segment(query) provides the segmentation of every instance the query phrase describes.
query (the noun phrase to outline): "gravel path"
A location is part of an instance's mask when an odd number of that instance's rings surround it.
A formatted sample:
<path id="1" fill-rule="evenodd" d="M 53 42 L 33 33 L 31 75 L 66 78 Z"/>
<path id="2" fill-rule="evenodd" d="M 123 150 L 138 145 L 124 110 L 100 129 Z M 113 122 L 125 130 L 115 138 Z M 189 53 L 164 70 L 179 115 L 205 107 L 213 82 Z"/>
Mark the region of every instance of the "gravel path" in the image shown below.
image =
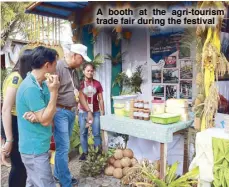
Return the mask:
<path id="1" fill-rule="evenodd" d="M 71 159 L 69 163 L 69 167 L 71 172 L 74 177 L 78 178 L 80 182 L 79 183 L 78 187 L 120 187 L 123 185 L 120 185 L 120 180 L 116 179 L 115 178 L 102 175 L 95 178 L 91 177 L 84 178 L 80 178 L 80 171 L 81 163 L 78 158 L 79 156 L 74 155 Z M 5 166 L 1 166 L 1 187 L 8 187 L 8 177 L 10 169 Z M 53 164 L 52 167 L 53 169 Z M 57 187 L 59 186 L 58 184 Z"/>

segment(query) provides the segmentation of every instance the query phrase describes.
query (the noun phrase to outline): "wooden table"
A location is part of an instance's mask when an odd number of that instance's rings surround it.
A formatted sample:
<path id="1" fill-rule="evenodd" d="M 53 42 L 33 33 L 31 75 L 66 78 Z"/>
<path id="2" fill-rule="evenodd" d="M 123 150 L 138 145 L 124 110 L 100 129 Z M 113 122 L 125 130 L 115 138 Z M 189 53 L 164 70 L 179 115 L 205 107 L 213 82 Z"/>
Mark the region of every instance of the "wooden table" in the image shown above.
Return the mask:
<path id="1" fill-rule="evenodd" d="M 134 137 L 146 139 L 156 141 L 160 143 L 160 178 L 163 180 L 166 174 L 167 152 L 167 143 L 172 143 L 173 135 L 178 134 L 183 134 L 185 139 L 189 138 L 188 137 L 188 127 L 193 123 L 193 119 L 187 122 L 180 122 L 168 125 L 163 125 L 155 124 L 150 121 L 145 121 L 132 119 L 125 117 L 120 117 L 113 115 L 109 115 L 100 117 L 101 124 L 103 143 L 103 148 L 106 152 L 108 149 L 108 132 L 112 132 L 129 135 Z M 184 143 L 183 173 L 186 173 L 188 170 L 188 144 Z M 139 131 L 131 129 L 139 129 L 140 126 L 141 128 Z M 163 138 L 160 136 L 169 136 Z M 158 137 L 159 132 L 162 134 Z M 183 141 L 186 142 L 188 141 Z"/>

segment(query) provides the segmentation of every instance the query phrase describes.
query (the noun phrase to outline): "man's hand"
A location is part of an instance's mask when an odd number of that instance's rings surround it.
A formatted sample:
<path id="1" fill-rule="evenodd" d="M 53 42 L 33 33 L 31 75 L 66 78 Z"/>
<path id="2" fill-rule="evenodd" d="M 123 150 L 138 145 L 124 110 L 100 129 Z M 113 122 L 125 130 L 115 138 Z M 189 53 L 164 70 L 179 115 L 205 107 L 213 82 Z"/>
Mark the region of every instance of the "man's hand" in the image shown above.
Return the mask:
<path id="1" fill-rule="evenodd" d="M 36 115 L 32 112 L 26 112 L 23 116 L 23 118 L 31 122 L 31 123 L 35 123 L 39 122 L 37 118 L 36 119 Z"/>
<path id="2" fill-rule="evenodd" d="M 47 80 L 47 85 L 49 89 L 50 92 L 53 93 L 51 92 L 56 92 L 57 94 L 60 84 L 58 75 L 50 75 L 50 76 Z"/>

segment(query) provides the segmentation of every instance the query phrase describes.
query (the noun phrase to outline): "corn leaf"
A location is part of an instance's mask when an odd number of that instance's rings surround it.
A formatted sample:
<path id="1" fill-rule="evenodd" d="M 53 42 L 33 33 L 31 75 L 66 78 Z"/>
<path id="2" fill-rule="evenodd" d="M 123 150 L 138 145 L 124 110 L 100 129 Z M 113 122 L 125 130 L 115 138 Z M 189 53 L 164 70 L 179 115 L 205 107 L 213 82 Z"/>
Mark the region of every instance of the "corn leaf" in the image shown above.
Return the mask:
<path id="1" fill-rule="evenodd" d="M 179 178 L 171 183 L 169 186 L 170 187 L 177 187 L 182 185 L 186 185 L 185 187 L 187 186 L 188 187 L 190 183 L 191 184 L 196 183 L 196 181 L 189 181 L 190 179 L 194 179 L 198 176 L 199 172 L 199 168 L 197 167 L 195 168 Z"/>
<path id="2" fill-rule="evenodd" d="M 178 164 L 180 163 L 176 162 L 172 165 L 172 166 L 168 168 L 166 178 L 166 180 L 165 180 L 167 184 L 169 184 L 177 178 L 176 172 L 178 167 Z"/>

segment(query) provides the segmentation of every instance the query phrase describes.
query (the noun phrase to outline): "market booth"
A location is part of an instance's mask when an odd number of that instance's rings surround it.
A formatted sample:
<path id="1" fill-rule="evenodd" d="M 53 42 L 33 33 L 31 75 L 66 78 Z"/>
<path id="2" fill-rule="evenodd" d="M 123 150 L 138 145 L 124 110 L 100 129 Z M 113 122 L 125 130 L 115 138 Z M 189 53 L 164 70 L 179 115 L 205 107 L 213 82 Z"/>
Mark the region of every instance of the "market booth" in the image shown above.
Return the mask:
<path id="1" fill-rule="evenodd" d="M 223 24 L 217 28 L 205 29 L 198 27 L 193 29 L 179 28 L 166 29 L 155 27 L 128 28 L 118 26 L 114 28 L 98 28 L 93 23 L 93 14 L 96 6 L 128 7 L 139 8 L 142 2 L 118 2 L 41 2 L 32 4 L 26 9 L 27 13 L 71 21 L 73 35 L 72 39 L 74 43 L 80 42 L 88 46 L 89 58 L 96 59 L 100 56 L 106 56 L 96 70 L 95 78 L 101 82 L 104 90 L 106 116 L 101 117 L 101 128 L 103 132 L 104 150 L 115 140 L 109 135 L 116 133 L 130 135 L 127 147 L 132 149 L 137 159 L 147 158 L 152 161 L 160 159 L 160 178 L 164 178 L 166 174 L 166 163 L 172 164 L 176 161 L 181 162 L 179 174 L 186 173 L 191 162 L 193 153 L 196 152 L 196 157 L 189 168 L 200 167 L 200 178 L 205 185 L 217 183 L 219 174 L 217 168 L 229 161 L 227 152 L 220 153 L 223 158 L 218 163 L 216 155 L 219 144 L 214 141 L 224 141 L 222 150 L 228 150 L 228 134 L 224 132 L 228 125 L 229 101 L 228 92 L 228 76 L 226 72 L 229 68 L 228 63 L 229 58 L 228 53 L 229 33 L 228 15 L 221 19 Z M 201 138 L 208 136 L 208 153 L 202 161 L 196 158 L 204 152 L 193 145 L 193 137 L 197 131 L 201 131 L 197 135 L 196 146 L 202 147 Z M 188 2 L 157 2 L 157 4 L 168 9 L 175 7 L 202 6 Z M 204 67 L 201 63 L 202 58 L 210 49 L 218 55 L 217 63 L 209 70 L 207 64 L 211 63 L 212 54 L 209 53 L 208 58 L 204 59 Z M 211 157 L 210 178 L 204 177 L 203 160 Z M 201 135 L 209 132 L 205 129 L 213 126 L 217 128 L 217 136 L 211 134 L 207 135 Z M 215 93 L 215 83 L 218 87 L 220 98 L 210 94 Z M 226 174 L 229 168 L 225 166 L 223 181 L 228 181 Z M 205 44 L 207 37 L 212 38 L 212 31 L 217 36 Z M 203 103 L 211 108 L 211 113 L 204 107 Z M 208 73 L 211 77 L 208 82 L 205 77 Z M 130 81 L 129 85 L 124 84 L 124 79 Z M 137 76 L 141 81 L 135 81 L 134 76 Z M 224 8 L 228 9 L 228 5 L 220 4 Z M 128 78 L 121 76 L 124 71 Z M 153 2 L 147 2 L 150 7 Z M 217 113 L 217 108 L 222 113 Z M 210 6 L 215 7 L 214 2 Z M 210 105 L 213 102 L 216 107 Z M 195 106 L 193 111 L 191 105 Z"/>

